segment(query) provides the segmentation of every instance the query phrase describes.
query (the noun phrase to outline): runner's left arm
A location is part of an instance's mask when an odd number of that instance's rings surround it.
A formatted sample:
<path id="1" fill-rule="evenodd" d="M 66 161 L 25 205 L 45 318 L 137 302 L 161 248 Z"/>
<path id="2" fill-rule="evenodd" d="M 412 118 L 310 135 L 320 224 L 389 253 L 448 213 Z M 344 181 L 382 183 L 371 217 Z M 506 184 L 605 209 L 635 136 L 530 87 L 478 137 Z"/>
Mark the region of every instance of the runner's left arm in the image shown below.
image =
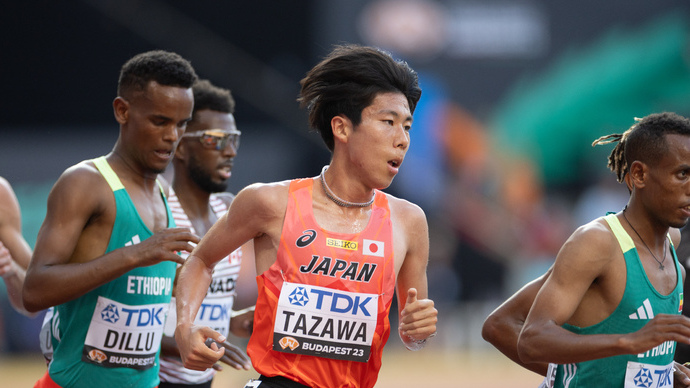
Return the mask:
<path id="1" fill-rule="evenodd" d="M 402 232 L 405 236 L 406 247 L 404 259 L 397 276 L 397 291 L 399 311 L 399 334 L 406 347 L 411 350 L 419 350 L 426 344 L 426 340 L 436 334 L 437 311 L 432 300 L 428 298 L 428 289 L 426 272 L 428 263 L 429 249 L 428 226 L 425 215 L 421 208 L 406 201 L 401 206 L 396 206 L 395 225 L 397 220 L 403 221 L 397 223 L 402 230 L 393 232 L 397 234 Z"/>

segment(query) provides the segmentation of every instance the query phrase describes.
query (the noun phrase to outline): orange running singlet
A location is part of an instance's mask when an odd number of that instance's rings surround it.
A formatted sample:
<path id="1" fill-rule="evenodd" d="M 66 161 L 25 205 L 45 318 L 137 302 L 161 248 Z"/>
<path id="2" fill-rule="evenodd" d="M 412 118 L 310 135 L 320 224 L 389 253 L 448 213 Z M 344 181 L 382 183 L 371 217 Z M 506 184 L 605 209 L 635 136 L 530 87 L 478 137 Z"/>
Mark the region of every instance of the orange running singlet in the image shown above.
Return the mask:
<path id="1" fill-rule="evenodd" d="M 312 207 L 313 178 L 292 181 L 289 190 L 289 199 L 276 261 L 267 271 L 257 277 L 259 293 L 255 311 L 254 332 L 248 344 L 248 352 L 257 371 L 266 376 L 282 376 L 312 387 L 370 388 L 374 386 L 381 366 L 382 351 L 390 333 L 389 312 L 395 287 L 395 277 L 390 212 L 386 195 L 377 190 L 369 222 L 362 232 L 355 234 L 333 233 L 320 228 L 314 219 Z"/>

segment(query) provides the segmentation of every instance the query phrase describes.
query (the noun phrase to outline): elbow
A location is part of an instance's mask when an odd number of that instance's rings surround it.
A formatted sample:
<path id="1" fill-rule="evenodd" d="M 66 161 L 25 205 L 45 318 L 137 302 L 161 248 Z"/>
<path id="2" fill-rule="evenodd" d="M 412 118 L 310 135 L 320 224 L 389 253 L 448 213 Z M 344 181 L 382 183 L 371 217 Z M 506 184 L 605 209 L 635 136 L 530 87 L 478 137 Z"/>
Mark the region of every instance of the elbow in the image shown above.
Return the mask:
<path id="1" fill-rule="evenodd" d="M 520 334 L 518 338 L 517 349 L 517 353 L 520 360 L 525 363 L 529 363 L 540 362 L 544 361 L 541 356 L 543 356 L 539 350 L 539 346 L 536 345 L 534 338 L 531 334 L 529 329 L 525 328 Z"/>
<path id="2" fill-rule="evenodd" d="M 501 335 L 501 331 L 498 324 L 497 320 L 493 315 L 489 315 L 485 321 L 482 327 L 482 338 L 489 343 L 494 344 L 499 339 Z"/>
<path id="3" fill-rule="evenodd" d="M 40 311 L 49 307 L 42 303 L 43 299 L 35 290 L 35 287 L 30 286 L 29 282 L 25 282 L 22 292 L 22 301 L 24 309 L 29 313 L 36 313 Z"/>
<path id="4" fill-rule="evenodd" d="M 36 313 L 44 309 L 44 307 L 37 301 L 28 296 L 26 292 L 25 294 L 24 292 L 22 302 L 23 300 L 23 306 L 25 310 L 29 313 Z"/>

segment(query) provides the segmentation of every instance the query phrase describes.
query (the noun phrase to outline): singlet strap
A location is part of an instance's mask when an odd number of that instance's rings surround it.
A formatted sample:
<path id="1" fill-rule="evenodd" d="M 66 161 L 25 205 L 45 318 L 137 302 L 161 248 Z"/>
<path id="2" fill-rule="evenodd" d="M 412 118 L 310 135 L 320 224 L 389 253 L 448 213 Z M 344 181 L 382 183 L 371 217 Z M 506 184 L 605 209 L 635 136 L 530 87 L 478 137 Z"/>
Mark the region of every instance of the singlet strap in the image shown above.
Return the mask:
<path id="1" fill-rule="evenodd" d="M 113 192 L 124 189 L 124 186 L 117 175 L 107 161 L 105 156 L 101 156 L 92 160 L 95 165 L 106 180 Z M 160 181 L 156 178 L 156 182 L 163 198 L 167 197 L 165 195 L 164 189 Z"/>
<path id="2" fill-rule="evenodd" d="M 93 162 L 105 179 L 113 191 L 114 192 L 119 190 L 124 189 L 124 187 L 119 178 L 109 164 L 105 158 L 105 155 L 92 160 Z"/>
<path id="3" fill-rule="evenodd" d="M 605 216 L 605 219 L 611 228 L 619 243 L 623 252 L 626 252 L 631 249 L 635 247 L 634 243 L 630 235 L 626 232 L 621 223 L 614 213 L 612 213 Z M 671 238 L 670 234 L 667 234 L 667 238 L 671 246 L 674 246 Z"/>
<path id="4" fill-rule="evenodd" d="M 615 237 L 616 237 L 623 252 L 626 252 L 635 247 L 633 240 L 625 230 L 619 220 L 615 214 L 609 214 L 605 216 L 605 219 L 609 225 Z"/>
<path id="5" fill-rule="evenodd" d="M 302 178 L 300 179 L 294 179 L 290 182 L 289 191 L 292 192 L 296 191 L 302 188 L 308 188 L 311 190 L 315 181 L 316 178 Z"/>

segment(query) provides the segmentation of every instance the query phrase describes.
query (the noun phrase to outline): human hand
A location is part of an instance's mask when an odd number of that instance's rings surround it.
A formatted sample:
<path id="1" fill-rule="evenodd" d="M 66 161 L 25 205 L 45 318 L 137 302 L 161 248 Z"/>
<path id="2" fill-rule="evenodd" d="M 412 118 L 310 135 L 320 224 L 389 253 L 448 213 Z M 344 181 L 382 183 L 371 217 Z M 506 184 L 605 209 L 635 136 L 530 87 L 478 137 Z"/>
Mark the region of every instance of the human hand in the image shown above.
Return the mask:
<path id="1" fill-rule="evenodd" d="M 220 359 L 220 361 L 232 367 L 237 370 L 251 370 L 251 363 L 249 357 L 238 347 L 232 344 L 227 341 L 222 342 L 224 343 L 219 344 L 225 349 L 225 353 Z M 214 370 L 221 371 L 223 370 L 222 366 L 218 363 L 213 365 Z M 207 339 L 207 344 L 209 341 Z"/>
<path id="2" fill-rule="evenodd" d="M 643 353 L 667 341 L 675 341 L 681 343 L 690 344 L 690 318 L 683 315 L 667 314 L 658 314 L 638 331 L 622 336 L 623 345 L 626 350 L 625 354 L 636 354 Z"/>
<path id="3" fill-rule="evenodd" d="M 250 307 L 239 311 L 233 311 L 231 315 L 230 328 L 231 333 L 239 337 L 247 338 L 251 336 L 253 329 L 253 325 L 255 305 Z"/>
<path id="4" fill-rule="evenodd" d="M 179 324 L 175 331 L 175 337 L 184 366 L 189 369 L 202 371 L 212 367 L 225 355 L 226 349 L 218 344 L 225 342 L 226 337 L 208 327 L 202 326 Z M 209 338 L 213 341 L 208 345 L 206 343 Z"/>
<path id="5" fill-rule="evenodd" d="M 437 316 L 438 312 L 434 307 L 434 302 L 429 299 L 417 300 L 417 290 L 414 288 L 410 288 L 407 293 L 407 298 L 404 309 L 401 312 L 401 320 L 399 330 L 401 334 L 410 338 L 415 341 L 421 341 L 430 337 L 436 333 Z"/>
<path id="6" fill-rule="evenodd" d="M 191 252 L 194 247 L 190 242 L 197 244 L 201 238 L 194 234 L 187 228 L 166 228 L 155 233 L 149 238 L 137 244 L 131 246 L 128 248 L 137 250 L 136 258 L 138 258 L 140 266 L 147 266 L 156 264 L 165 261 L 173 261 L 179 264 L 184 264 L 184 259 L 179 256 L 178 252 L 183 251 Z"/>
<path id="7" fill-rule="evenodd" d="M 15 274 L 17 269 L 17 265 L 13 259 L 8 249 L 0 241 L 0 277 L 6 278 Z"/>
<path id="8" fill-rule="evenodd" d="M 677 388 L 686 387 L 690 387 L 690 370 L 685 364 L 681 364 L 677 362 L 674 362 L 674 387 Z M 690 365 L 690 363 L 687 364 Z"/>

